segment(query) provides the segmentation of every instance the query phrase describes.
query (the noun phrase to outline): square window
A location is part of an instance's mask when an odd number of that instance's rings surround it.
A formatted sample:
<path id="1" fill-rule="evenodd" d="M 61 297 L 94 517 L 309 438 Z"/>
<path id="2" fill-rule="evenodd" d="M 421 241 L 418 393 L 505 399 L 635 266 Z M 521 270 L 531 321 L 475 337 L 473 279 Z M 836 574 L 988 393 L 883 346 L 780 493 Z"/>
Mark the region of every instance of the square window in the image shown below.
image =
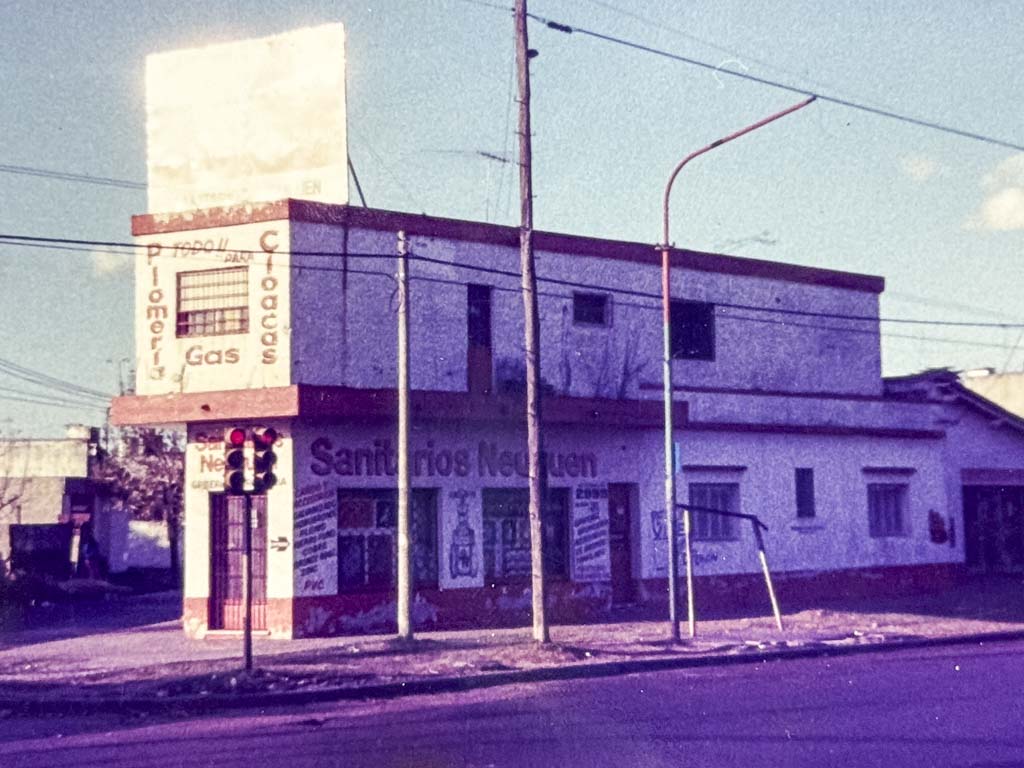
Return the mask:
<path id="1" fill-rule="evenodd" d="M 908 534 L 906 523 L 906 501 L 907 485 L 895 483 L 868 483 L 867 488 L 868 502 L 869 532 L 871 537 L 891 537 L 904 536 Z"/>
<path id="2" fill-rule="evenodd" d="M 813 468 L 795 468 L 796 514 L 798 518 L 813 518 L 816 516 Z"/>
<path id="3" fill-rule="evenodd" d="M 609 296 L 606 294 L 573 292 L 573 321 L 575 325 L 606 326 L 610 324 L 610 307 Z"/>
<path id="4" fill-rule="evenodd" d="M 715 360 L 714 305 L 709 303 L 678 300 L 672 300 L 670 307 L 671 339 L 672 359 Z"/>
<path id="5" fill-rule="evenodd" d="M 689 488 L 689 502 L 692 506 L 691 512 L 692 526 L 691 532 L 693 540 L 713 541 L 734 540 L 739 538 L 738 519 L 730 516 L 715 513 L 715 511 L 738 513 L 739 485 L 735 483 L 690 483 Z"/>

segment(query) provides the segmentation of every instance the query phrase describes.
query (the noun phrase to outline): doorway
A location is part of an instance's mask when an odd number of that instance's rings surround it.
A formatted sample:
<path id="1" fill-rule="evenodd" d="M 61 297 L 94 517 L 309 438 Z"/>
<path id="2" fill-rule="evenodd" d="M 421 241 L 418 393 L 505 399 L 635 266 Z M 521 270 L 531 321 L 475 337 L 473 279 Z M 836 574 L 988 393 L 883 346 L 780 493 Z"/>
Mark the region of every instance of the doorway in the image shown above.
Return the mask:
<path id="1" fill-rule="evenodd" d="M 210 630 L 244 630 L 242 569 L 244 546 L 245 495 L 210 494 L 211 548 L 209 626 Z M 252 629 L 266 630 L 266 516 L 267 504 L 265 495 L 251 495 L 252 507 Z"/>
<path id="2" fill-rule="evenodd" d="M 635 586 L 632 569 L 632 533 L 633 499 L 637 496 L 635 484 L 613 483 L 608 485 L 610 567 L 612 604 L 623 604 L 635 602 Z"/>
<path id="3" fill-rule="evenodd" d="M 963 498 L 965 557 L 967 566 L 975 571 L 989 573 L 1024 573 L 1024 486 L 1006 486 L 964 485 Z"/>
<path id="4" fill-rule="evenodd" d="M 493 370 L 491 320 L 492 316 L 491 303 L 491 287 L 485 285 L 469 284 L 467 294 L 467 390 L 473 394 L 491 394 L 493 386 Z"/>

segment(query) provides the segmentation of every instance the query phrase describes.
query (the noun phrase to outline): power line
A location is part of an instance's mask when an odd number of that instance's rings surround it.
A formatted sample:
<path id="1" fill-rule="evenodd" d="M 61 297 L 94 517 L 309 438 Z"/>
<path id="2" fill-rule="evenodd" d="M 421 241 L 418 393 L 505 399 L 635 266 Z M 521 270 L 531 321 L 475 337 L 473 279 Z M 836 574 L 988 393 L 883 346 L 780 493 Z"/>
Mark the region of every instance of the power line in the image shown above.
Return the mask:
<path id="1" fill-rule="evenodd" d="M 29 176 L 81 183 L 134 190 L 143 190 L 147 188 L 145 183 L 115 178 L 52 170 L 28 166 L 4 164 L 0 164 L 0 173 Z"/>
<path id="2" fill-rule="evenodd" d="M 17 402 L 47 406 L 74 409 L 82 409 L 93 410 L 99 412 L 106 412 L 106 407 L 57 401 L 12 396 L 0 395 L 0 400 L 5 401 Z"/>
<path id="3" fill-rule="evenodd" d="M 1010 345 L 965 339 L 884 332 L 874 328 L 861 328 L 800 322 L 795 320 L 785 320 L 720 313 L 719 316 L 732 320 L 836 332 L 878 336 L 887 339 L 897 339 L 956 345 L 975 348 L 1010 349 Z M 337 266 L 292 265 L 294 269 L 320 272 L 353 274 L 394 280 L 395 276 L 387 272 Z M 660 294 L 647 293 L 565 281 L 559 282 L 577 287 L 617 294 L 637 294 L 652 301 L 660 300 Z M 346 254 L 296 251 L 290 255 L 305 255 L 390 260 L 395 257 L 387 254 L 365 253 L 350 253 Z M 411 281 L 465 287 L 465 282 L 433 276 L 412 274 Z M 645 311 L 662 312 L 660 304 L 645 304 L 619 300 L 616 305 Z M 761 308 L 712 302 L 716 307 L 761 312 L 777 312 L 782 310 L 769 307 Z M 573 294 L 538 291 L 539 296 L 569 301 L 573 300 Z M 81 252 L 90 252 L 87 247 L 38 245 L 34 247 Z M 497 285 L 491 285 L 492 290 L 520 294 L 520 288 Z M 818 316 L 835 319 L 848 319 L 852 317 L 829 313 L 817 313 Z M 213 257 L 192 256 L 196 260 L 220 264 L 220 260 Z M 448 262 L 438 262 L 450 267 L 473 269 L 473 265 L 461 265 Z M 518 274 L 489 268 L 479 268 L 506 276 Z M 996 324 L 996 327 L 1024 328 L 1024 324 Z M 109 244 L 105 245 L 138 248 L 133 244 Z M 920 323 L 946 324 L 946 321 L 921 321 Z M 876 318 L 856 317 L 857 321 L 869 319 L 875 322 Z M 412 260 L 426 258 L 409 255 Z M 236 252 L 253 253 L 258 252 L 237 250 Z M 7 236 L 0 235 L 0 241 Z M 988 328 L 991 324 L 982 326 Z"/>
<path id="4" fill-rule="evenodd" d="M 720 301 L 712 301 L 717 307 L 798 317 L 818 317 L 827 319 L 860 322 L 972 328 L 1019 329 L 1024 328 L 1024 323 L 942 320 L 859 315 L 785 308 L 774 306 L 759 306 Z M 64 250 L 75 250 L 69 246 L 89 246 L 81 250 L 102 247 L 136 250 L 147 247 L 143 244 L 107 241 L 0 234 L 0 243 L 17 246 L 49 248 L 57 246 Z M 612 294 L 618 294 L 661 301 L 661 293 L 548 277 L 538 276 L 539 281 L 555 285 Z M 520 272 L 479 265 L 456 263 L 433 257 L 410 254 L 409 260 L 453 269 L 465 270 L 519 280 Z M 396 257 L 392 254 L 374 253 L 343 253 L 332 251 L 278 250 L 276 254 L 281 255 L 336 259 L 343 258 L 361 258 L 391 261 Z M 293 269 L 330 272 L 343 272 L 347 267 L 294 264 Z M 262 250 L 231 248 L 232 253 L 251 255 L 264 255 Z M 218 259 L 190 253 L 189 258 L 221 263 Z"/>
<path id="5" fill-rule="evenodd" d="M 110 399 L 111 395 L 84 387 L 25 367 L 4 359 L 0 359 L 0 373 L 17 378 L 41 387 L 56 390 L 68 395 L 106 401 Z"/>
<path id="6" fill-rule="evenodd" d="M 804 88 L 789 85 L 785 83 L 723 67 L 690 57 L 581 27 L 575 27 L 531 13 L 529 17 L 553 30 L 568 34 L 576 33 L 668 59 L 804 96 L 813 96 L 822 101 L 921 127 L 1018 151 L 1024 151 L 1024 145 L 946 125 L 930 120 L 904 115 L 900 113 Z"/>
<path id="7" fill-rule="evenodd" d="M 0 386 L 0 391 L 22 396 L 33 399 L 24 401 L 64 407 L 77 407 L 100 410 L 105 410 L 107 406 L 100 406 L 96 404 L 80 401 L 57 397 L 44 393 L 35 392 L 8 387 Z M 0 395 L 0 399 L 7 399 L 10 397 L 5 395 Z"/>

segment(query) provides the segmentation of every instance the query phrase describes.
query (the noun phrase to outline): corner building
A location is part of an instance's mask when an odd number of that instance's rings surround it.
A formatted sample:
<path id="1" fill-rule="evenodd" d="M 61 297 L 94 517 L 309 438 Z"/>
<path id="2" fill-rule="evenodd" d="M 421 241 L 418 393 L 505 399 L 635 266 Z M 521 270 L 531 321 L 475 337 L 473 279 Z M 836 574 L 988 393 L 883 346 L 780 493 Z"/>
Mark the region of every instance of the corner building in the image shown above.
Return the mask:
<path id="1" fill-rule="evenodd" d="M 396 242 L 401 229 L 410 241 L 414 616 L 418 628 L 528 623 L 530 606 L 522 311 L 517 229 L 362 208 L 286 200 L 262 205 L 135 217 L 137 393 L 114 400 L 113 419 L 120 424 L 187 424 L 184 625 L 191 636 L 241 628 L 241 501 L 223 495 L 224 434 L 231 426 L 275 428 L 278 485 L 253 499 L 255 626 L 281 638 L 385 630 L 394 625 L 396 422 Z M 962 515 L 950 505 L 942 454 L 945 434 L 928 401 L 887 395 L 880 371 L 878 300 L 885 283 L 877 277 L 682 250 L 673 252 L 675 424 L 681 448 L 678 502 L 758 516 L 767 527 L 766 544 L 784 606 L 786 594 L 941 583 L 963 567 L 963 538 L 934 532 L 960 530 Z M 593 618 L 616 603 L 666 604 L 667 569 L 664 509 L 659 256 L 651 245 L 537 232 L 545 436 L 550 489 L 544 524 L 554 620 Z M 695 512 L 693 545 L 699 612 L 724 600 L 766 603 L 752 530 L 745 520 Z"/>

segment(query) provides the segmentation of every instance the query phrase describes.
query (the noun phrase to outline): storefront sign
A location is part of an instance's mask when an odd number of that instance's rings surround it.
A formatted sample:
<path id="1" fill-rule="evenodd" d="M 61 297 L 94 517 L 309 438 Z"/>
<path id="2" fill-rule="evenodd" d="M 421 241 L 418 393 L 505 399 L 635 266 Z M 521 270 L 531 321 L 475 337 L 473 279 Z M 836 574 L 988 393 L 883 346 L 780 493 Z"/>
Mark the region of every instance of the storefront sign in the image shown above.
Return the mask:
<path id="1" fill-rule="evenodd" d="M 502 449 L 496 442 L 480 441 L 474 454 L 467 448 L 452 448 L 436 445 L 433 440 L 427 440 L 425 448 L 412 450 L 412 472 L 415 477 L 449 477 L 464 478 L 474 474 L 479 478 L 512 477 L 528 477 L 527 452 Z M 397 453 L 390 440 L 378 439 L 373 441 L 372 447 L 354 448 L 343 445 L 337 447 L 329 437 L 322 436 L 315 439 L 311 446 L 312 461 L 310 467 L 313 474 L 321 477 L 330 475 L 375 477 L 394 476 L 397 472 Z M 546 456 L 549 478 L 595 478 L 598 472 L 596 454 L 587 452 L 569 452 L 547 451 Z"/>
<path id="2" fill-rule="evenodd" d="M 573 576 L 574 581 L 608 581 L 610 577 L 608 490 L 606 485 L 585 484 L 575 487 L 572 512 L 573 522 L 572 529 L 573 541 L 572 554 Z"/>

